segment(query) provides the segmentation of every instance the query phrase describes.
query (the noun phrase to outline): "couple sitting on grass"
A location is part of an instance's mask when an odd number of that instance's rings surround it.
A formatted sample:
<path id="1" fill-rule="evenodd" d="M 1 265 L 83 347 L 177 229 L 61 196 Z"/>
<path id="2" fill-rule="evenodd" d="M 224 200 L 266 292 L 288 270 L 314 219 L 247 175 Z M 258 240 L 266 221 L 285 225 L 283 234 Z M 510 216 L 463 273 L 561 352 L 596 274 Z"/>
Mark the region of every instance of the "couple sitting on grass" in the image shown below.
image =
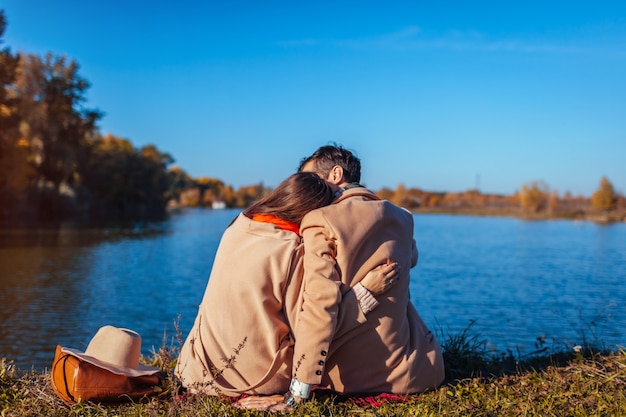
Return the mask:
<path id="1" fill-rule="evenodd" d="M 339 146 L 324 146 L 302 161 L 298 171 L 238 216 L 224 232 L 196 320 L 182 348 L 175 372 L 188 391 L 239 397 L 238 407 L 271 410 L 285 410 L 311 397 L 313 389 L 319 388 L 342 394 L 418 393 L 436 387 L 444 379 L 444 366 L 440 346 L 411 303 L 409 293 L 410 270 L 417 262 L 417 251 L 413 234 L 413 218 L 411 213 L 379 198 L 360 184 L 360 160 L 349 151 Z"/>

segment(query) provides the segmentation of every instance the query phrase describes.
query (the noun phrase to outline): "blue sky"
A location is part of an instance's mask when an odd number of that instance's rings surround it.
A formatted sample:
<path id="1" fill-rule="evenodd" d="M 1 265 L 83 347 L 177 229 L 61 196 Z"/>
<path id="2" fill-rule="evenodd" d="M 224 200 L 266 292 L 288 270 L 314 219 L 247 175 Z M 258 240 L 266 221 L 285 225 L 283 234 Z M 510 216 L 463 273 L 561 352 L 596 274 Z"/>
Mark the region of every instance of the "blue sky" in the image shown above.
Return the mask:
<path id="1" fill-rule="evenodd" d="M 530 181 L 541 180 L 560 193 L 591 195 L 605 174 L 619 191 L 626 194 L 626 1 L 324 1 L 306 2 L 284 1 L 86 1 L 0 0 L 8 21 L 4 44 L 13 50 L 42 55 L 49 51 L 78 61 L 81 75 L 91 82 L 87 106 L 105 112 L 99 130 L 131 140 L 136 147 L 151 143 L 173 156 L 179 166 L 195 177 L 212 176 L 236 187 L 260 182 L 273 187 L 295 170 L 300 159 L 321 146 L 333 141 L 355 151 L 363 163 L 362 182 L 375 190 L 400 184 L 432 191 L 462 191 L 478 187 L 482 192 L 511 194 Z"/>

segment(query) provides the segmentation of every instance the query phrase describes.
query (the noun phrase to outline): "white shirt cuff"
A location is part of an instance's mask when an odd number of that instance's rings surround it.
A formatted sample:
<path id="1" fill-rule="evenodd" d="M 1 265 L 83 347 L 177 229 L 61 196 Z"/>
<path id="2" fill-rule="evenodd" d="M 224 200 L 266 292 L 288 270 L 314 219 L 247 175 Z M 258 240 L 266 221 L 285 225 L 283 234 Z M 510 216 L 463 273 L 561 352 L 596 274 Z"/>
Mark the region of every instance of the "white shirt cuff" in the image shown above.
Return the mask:
<path id="1" fill-rule="evenodd" d="M 376 299 L 361 283 L 357 283 L 353 288 L 358 302 L 361 309 L 364 314 L 368 313 L 375 309 L 379 304 L 379 303 Z"/>
<path id="2" fill-rule="evenodd" d="M 289 389 L 292 395 L 301 398 L 308 399 L 310 395 L 311 389 L 311 384 L 303 383 L 294 378 L 292 378 Z"/>

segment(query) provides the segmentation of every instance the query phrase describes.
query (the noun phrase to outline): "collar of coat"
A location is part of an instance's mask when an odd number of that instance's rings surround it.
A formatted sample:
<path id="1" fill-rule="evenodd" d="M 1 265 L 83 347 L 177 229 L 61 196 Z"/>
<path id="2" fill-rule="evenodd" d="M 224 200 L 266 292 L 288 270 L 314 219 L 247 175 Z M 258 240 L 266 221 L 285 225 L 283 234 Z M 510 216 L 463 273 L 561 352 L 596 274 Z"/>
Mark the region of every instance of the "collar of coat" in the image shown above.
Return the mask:
<path id="1" fill-rule="evenodd" d="M 341 192 L 332 203 L 335 204 L 348 198 L 355 197 L 363 197 L 370 200 L 379 200 L 381 199 L 371 191 L 361 185 L 357 184 L 355 185 L 351 184 L 341 190 Z"/>

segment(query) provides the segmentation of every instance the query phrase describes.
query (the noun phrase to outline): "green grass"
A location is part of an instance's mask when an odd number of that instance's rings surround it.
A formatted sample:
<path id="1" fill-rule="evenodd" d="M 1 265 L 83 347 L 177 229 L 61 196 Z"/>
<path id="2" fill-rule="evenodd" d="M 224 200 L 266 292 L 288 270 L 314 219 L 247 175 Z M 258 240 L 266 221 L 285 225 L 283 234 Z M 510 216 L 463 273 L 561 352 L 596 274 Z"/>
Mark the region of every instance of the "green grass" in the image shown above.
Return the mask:
<path id="1" fill-rule="evenodd" d="M 301 416 L 553 416 L 626 416 L 626 350 L 596 352 L 591 346 L 582 346 L 574 350 L 550 352 L 540 346 L 534 354 L 520 358 L 509 352 L 505 354 L 488 353 L 481 338 L 474 334 L 471 324 L 459 334 L 440 337 L 446 363 L 446 380 L 438 389 L 425 393 L 407 396 L 405 401 L 389 402 L 376 407 L 360 405 L 356 402 L 340 401 L 337 397 L 325 396 L 301 405 L 284 415 Z M 268 412 L 237 409 L 228 399 L 199 395 L 177 394 L 179 388 L 173 378 L 169 378 L 164 392 L 144 403 L 111 406 L 88 403 L 80 403 L 67 408 L 52 392 L 49 372 L 24 372 L 16 369 L 8 359 L 0 359 L 0 416 L 190 416 L 260 416 L 273 414 Z M 162 347 L 145 362 L 160 366 L 170 376 L 178 348 Z"/>

